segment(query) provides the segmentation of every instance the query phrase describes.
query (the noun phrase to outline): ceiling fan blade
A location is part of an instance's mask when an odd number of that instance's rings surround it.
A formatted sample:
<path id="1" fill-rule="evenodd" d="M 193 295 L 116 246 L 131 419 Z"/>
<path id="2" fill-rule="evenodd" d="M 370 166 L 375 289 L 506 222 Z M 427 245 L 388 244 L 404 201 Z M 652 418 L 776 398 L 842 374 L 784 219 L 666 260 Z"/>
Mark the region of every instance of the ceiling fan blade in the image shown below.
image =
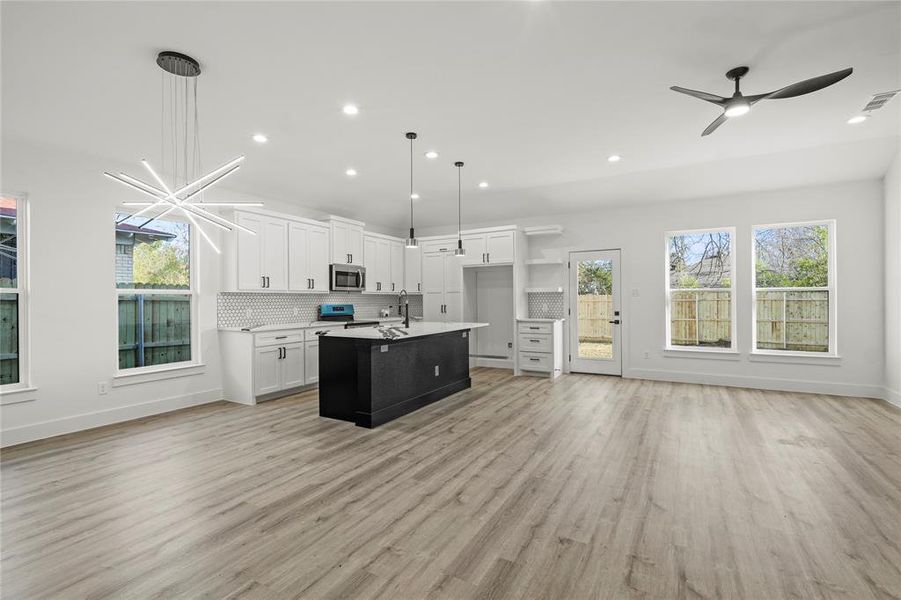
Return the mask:
<path id="1" fill-rule="evenodd" d="M 799 82 L 795 83 L 768 94 L 762 95 L 759 99 L 782 99 L 795 97 L 814 92 L 834 84 L 838 82 L 852 74 L 854 68 L 849 68 L 838 71 Z"/>
<path id="2" fill-rule="evenodd" d="M 725 114 L 722 114 L 716 119 L 703 131 L 702 136 L 706 136 L 710 134 L 714 131 L 728 119 Z"/>
<path id="3" fill-rule="evenodd" d="M 716 104 L 721 105 L 725 103 L 726 99 L 720 96 L 701 91 L 693 90 L 677 86 L 671 86 L 670 89 L 677 92 L 681 93 L 703 100 Z"/>

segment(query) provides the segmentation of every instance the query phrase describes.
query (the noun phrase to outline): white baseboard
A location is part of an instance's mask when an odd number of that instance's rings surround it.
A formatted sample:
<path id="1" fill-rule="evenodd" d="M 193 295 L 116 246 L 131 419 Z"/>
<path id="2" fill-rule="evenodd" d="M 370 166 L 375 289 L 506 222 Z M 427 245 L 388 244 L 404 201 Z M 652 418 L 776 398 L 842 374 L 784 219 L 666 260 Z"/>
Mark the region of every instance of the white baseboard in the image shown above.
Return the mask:
<path id="1" fill-rule="evenodd" d="M 478 367 L 484 367 L 508 369 L 513 369 L 513 359 L 502 359 L 480 358 L 475 358 L 471 360 L 471 366 Z"/>
<path id="2" fill-rule="evenodd" d="M 900 408 L 901 408 L 901 392 L 885 387 L 883 389 L 883 399 L 892 404 Z"/>
<path id="3" fill-rule="evenodd" d="M 132 420 L 217 401 L 223 398 L 222 390 L 217 388 L 186 395 L 178 396 L 78 415 L 2 430 L 0 434 L 0 446 L 5 447 L 103 426 Z"/>
<path id="4" fill-rule="evenodd" d="M 623 378 L 644 379 L 651 380 L 750 388 L 766 390 L 800 392 L 856 397 L 863 397 L 880 399 L 885 398 L 885 388 L 877 385 L 859 384 L 850 384 L 794 379 L 784 379 L 767 377 L 726 375 L 710 373 L 703 373 L 650 369 L 628 369 L 623 372 Z"/>

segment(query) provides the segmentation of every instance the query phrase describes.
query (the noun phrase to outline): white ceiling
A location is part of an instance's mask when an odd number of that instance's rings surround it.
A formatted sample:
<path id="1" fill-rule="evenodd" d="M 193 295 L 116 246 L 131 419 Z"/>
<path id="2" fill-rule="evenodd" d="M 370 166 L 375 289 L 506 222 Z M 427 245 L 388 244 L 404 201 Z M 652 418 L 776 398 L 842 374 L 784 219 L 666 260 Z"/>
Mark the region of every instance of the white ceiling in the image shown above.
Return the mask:
<path id="1" fill-rule="evenodd" d="M 160 153 L 160 75 L 155 53 L 168 48 L 196 56 L 203 68 L 199 86 L 204 165 L 210 167 L 246 152 L 246 167 L 228 181 L 230 187 L 399 228 L 407 219 L 408 151 L 404 131 L 417 130 L 416 157 L 419 225 L 454 221 L 456 192 L 455 160 L 465 160 L 464 221 L 571 210 L 881 176 L 894 152 L 901 129 L 901 100 L 895 100 L 858 127 L 844 124 L 876 92 L 901 88 L 901 2 L 687 2 L 579 3 L 547 2 L 311 3 L 163 2 L 32 3 L 2 2 L 2 130 L 5 153 L 19 140 L 62 147 L 97 157 L 99 171 L 106 156 L 130 162 Z M 798 99 L 761 102 L 752 112 L 702 139 L 699 132 L 718 115 L 715 106 L 669 91 L 674 84 L 728 96 L 732 89 L 723 72 L 744 63 L 752 68 L 742 85 L 745 93 L 763 93 L 803 79 L 852 66 L 855 74 L 831 88 Z M 358 102 L 362 113 L 351 119 L 340 112 L 345 101 Z M 261 147 L 249 139 L 258 130 L 272 140 Z M 421 156 L 429 148 L 441 152 L 434 162 Z M 623 161 L 612 166 L 605 156 L 623 154 Z M 343 175 L 349 165 L 360 173 L 354 180 Z M 479 180 L 491 182 L 487 191 L 475 188 Z"/>

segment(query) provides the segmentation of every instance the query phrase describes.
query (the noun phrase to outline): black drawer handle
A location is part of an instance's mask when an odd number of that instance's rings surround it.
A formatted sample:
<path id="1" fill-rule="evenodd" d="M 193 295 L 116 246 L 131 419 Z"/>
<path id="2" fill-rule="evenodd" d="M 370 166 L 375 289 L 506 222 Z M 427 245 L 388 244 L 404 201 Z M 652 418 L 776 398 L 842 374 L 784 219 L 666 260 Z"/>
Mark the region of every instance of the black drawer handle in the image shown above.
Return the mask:
<path id="1" fill-rule="evenodd" d="M 286 335 L 282 335 L 284 336 L 276 336 L 275 339 L 285 339 L 289 336 Z"/>
<path id="2" fill-rule="evenodd" d="M 542 341 L 540 340 L 535 339 L 531 339 L 528 341 L 535 343 L 539 343 Z"/>
<path id="3" fill-rule="evenodd" d="M 533 361 L 540 361 L 540 359 L 536 358 L 531 358 L 528 360 Z"/>

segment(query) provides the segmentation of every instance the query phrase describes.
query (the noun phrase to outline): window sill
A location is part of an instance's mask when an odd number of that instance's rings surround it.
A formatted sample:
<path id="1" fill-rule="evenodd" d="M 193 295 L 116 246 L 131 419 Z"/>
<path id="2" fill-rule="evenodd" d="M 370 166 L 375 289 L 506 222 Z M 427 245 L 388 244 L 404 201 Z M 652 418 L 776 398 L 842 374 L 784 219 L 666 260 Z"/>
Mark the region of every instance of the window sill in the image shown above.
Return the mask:
<path id="1" fill-rule="evenodd" d="M 0 405 L 5 405 L 33 401 L 37 399 L 37 388 L 28 386 L 18 387 L 11 384 L 9 389 L 4 388 L 0 388 Z"/>
<path id="2" fill-rule="evenodd" d="M 737 350 L 731 349 L 718 349 L 696 348 L 687 347 L 683 348 L 668 347 L 663 349 L 663 357 L 694 358 L 722 360 L 740 360 L 740 354 Z"/>
<path id="3" fill-rule="evenodd" d="M 206 365 L 202 363 L 190 363 L 185 365 L 158 367 L 150 367 L 135 369 L 133 372 L 129 371 L 118 371 L 113 378 L 112 387 L 118 387 L 151 382 L 168 379 L 198 375 L 204 373 Z"/>
<path id="4" fill-rule="evenodd" d="M 749 360 L 753 362 L 766 362 L 798 364 L 825 365 L 829 365 L 840 366 L 842 357 L 836 354 L 819 354 L 807 352 L 774 352 L 752 351 L 749 356 Z"/>

